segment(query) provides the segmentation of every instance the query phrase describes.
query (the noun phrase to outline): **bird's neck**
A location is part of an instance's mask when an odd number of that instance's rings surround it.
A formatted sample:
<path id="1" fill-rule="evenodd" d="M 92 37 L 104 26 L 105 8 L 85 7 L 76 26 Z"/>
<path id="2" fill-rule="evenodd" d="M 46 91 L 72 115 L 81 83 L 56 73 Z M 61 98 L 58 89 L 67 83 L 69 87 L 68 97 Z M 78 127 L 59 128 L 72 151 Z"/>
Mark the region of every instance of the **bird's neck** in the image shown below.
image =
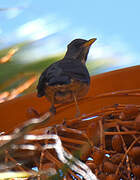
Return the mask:
<path id="1" fill-rule="evenodd" d="M 75 61 L 79 61 L 83 64 L 85 65 L 86 61 L 84 57 L 82 58 L 83 57 L 79 57 L 71 56 L 71 55 L 66 53 L 66 55 L 64 57 L 65 61 L 66 60 L 70 59 Z"/>
<path id="2" fill-rule="evenodd" d="M 78 58 L 76 58 L 69 56 L 64 56 L 64 60 L 68 60 L 79 61 L 83 64 L 85 65 L 85 63 L 86 63 L 84 59 L 82 60 Z"/>

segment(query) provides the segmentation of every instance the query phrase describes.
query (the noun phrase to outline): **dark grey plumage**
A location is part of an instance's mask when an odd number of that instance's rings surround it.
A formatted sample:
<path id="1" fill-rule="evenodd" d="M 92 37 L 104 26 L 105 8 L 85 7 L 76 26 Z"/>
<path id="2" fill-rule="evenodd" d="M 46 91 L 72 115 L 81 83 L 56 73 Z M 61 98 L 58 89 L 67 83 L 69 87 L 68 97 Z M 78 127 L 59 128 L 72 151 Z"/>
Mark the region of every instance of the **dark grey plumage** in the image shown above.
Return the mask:
<path id="1" fill-rule="evenodd" d="M 64 58 L 54 63 L 45 69 L 41 75 L 39 79 L 39 84 L 38 82 L 37 88 L 38 94 L 37 92 L 38 97 L 46 96 L 46 97 L 52 104 L 51 108 L 50 109 L 51 112 L 55 112 L 55 109 L 54 104 L 64 103 L 69 102 L 74 100 L 77 105 L 77 103 L 76 98 L 80 98 L 84 96 L 88 91 L 90 82 L 90 78 L 86 65 L 85 65 L 90 47 L 92 43 L 96 41 L 96 38 L 94 38 L 89 40 L 77 39 L 74 40 L 68 45 L 66 54 L 65 54 Z M 78 110 L 78 106 L 76 105 L 76 106 Z"/>
<path id="2" fill-rule="evenodd" d="M 90 77 L 87 69 L 85 65 L 79 60 L 75 60 L 65 57 L 65 58 L 59 61 L 58 61 L 51 65 L 47 68 L 44 71 L 41 75 L 39 81 L 37 88 L 38 92 L 38 97 L 44 96 L 45 94 L 45 89 L 46 83 L 48 86 L 52 86 L 60 84 L 60 85 L 65 84 L 69 84 L 71 81 L 71 79 L 80 80 L 80 81 L 85 83 L 88 84 L 90 83 Z"/>

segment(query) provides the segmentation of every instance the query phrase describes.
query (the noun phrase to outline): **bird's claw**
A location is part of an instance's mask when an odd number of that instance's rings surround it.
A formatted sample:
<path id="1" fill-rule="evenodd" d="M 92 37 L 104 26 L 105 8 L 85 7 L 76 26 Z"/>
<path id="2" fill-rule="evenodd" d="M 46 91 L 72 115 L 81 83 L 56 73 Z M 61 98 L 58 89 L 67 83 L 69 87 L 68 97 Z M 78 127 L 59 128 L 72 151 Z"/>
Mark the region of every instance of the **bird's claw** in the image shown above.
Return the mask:
<path id="1" fill-rule="evenodd" d="M 56 108 L 53 106 L 52 105 L 49 111 L 54 114 L 56 114 Z"/>

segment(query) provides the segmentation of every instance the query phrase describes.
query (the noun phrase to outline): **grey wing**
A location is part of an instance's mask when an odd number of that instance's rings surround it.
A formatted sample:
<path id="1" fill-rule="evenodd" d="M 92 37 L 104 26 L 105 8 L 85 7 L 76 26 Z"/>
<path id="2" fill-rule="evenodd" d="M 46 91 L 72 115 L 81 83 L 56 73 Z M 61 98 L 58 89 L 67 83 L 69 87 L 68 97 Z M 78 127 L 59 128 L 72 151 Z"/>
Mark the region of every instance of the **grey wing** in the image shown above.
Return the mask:
<path id="1" fill-rule="evenodd" d="M 49 86 L 60 85 L 64 84 L 68 84 L 70 83 L 72 78 L 88 84 L 90 83 L 90 77 L 87 69 L 80 61 L 76 60 L 67 59 L 63 59 L 63 60 L 58 61 L 55 63 L 51 65 L 41 74 L 37 88 L 38 92 L 38 97 L 44 96 L 45 94 L 45 90 L 46 84 Z"/>
<path id="2" fill-rule="evenodd" d="M 44 71 L 41 75 L 39 79 L 39 81 L 37 87 L 38 94 L 36 95 L 39 97 L 41 97 L 45 95 L 45 89 L 46 85 L 47 85 L 51 86 L 61 84 L 66 84 L 70 83 L 70 78 L 66 75 L 63 73 L 63 69 L 60 67 L 59 63 L 60 61 L 57 62 L 51 65 L 46 69 Z"/>

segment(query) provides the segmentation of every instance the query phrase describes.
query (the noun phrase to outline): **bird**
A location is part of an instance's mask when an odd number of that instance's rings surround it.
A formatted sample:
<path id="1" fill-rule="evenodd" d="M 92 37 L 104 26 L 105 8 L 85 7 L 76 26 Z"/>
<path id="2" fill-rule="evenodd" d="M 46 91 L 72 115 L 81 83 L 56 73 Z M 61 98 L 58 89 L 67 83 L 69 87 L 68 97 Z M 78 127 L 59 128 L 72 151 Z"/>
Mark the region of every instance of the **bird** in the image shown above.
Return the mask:
<path id="1" fill-rule="evenodd" d="M 91 46 L 96 40 L 96 38 L 93 38 L 88 40 L 82 39 L 75 39 L 68 44 L 67 49 L 67 50 L 63 59 L 59 60 L 52 64 L 44 70 L 40 76 L 37 87 L 37 96 L 40 97 L 44 96 L 51 102 L 51 106 L 49 111 L 55 114 L 56 112 L 55 104 L 63 104 L 69 102 L 75 102 L 76 109 L 77 111 L 77 116 L 81 115 L 80 114 L 80 110 L 78 105 L 77 100 L 78 99 L 86 95 L 88 91 L 90 84 L 90 76 L 88 70 L 86 66 L 87 57 Z"/>

